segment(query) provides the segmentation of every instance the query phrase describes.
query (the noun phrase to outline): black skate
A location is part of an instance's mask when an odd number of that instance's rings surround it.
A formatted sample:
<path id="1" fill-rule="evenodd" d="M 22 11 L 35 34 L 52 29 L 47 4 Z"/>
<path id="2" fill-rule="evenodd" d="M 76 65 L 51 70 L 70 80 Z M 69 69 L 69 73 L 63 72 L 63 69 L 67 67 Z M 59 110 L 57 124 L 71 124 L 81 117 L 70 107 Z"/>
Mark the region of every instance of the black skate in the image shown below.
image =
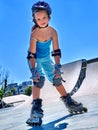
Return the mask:
<path id="1" fill-rule="evenodd" d="M 36 99 L 38 100 L 34 100 L 32 104 L 33 104 L 31 111 L 31 113 L 30 118 L 25 122 L 31 126 L 41 126 L 42 123 L 43 111 L 41 108 L 42 106 L 42 100 L 40 99 Z"/>
<path id="2" fill-rule="evenodd" d="M 79 103 L 72 99 L 70 95 L 69 94 L 66 96 L 61 97 L 61 98 L 68 110 L 71 114 L 81 114 L 85 112 L 87 112 L 87 108 L 82 105 L 84 104 L 80 103 Z"/>

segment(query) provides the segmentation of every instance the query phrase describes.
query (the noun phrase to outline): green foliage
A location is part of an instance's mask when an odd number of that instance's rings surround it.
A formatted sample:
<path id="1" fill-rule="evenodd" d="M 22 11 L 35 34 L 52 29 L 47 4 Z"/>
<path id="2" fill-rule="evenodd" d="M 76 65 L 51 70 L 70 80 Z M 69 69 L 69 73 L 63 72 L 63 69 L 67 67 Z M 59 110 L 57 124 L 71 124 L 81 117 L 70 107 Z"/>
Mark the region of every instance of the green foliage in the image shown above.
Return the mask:
<path id="1" fill-rule="evenodd" d="M 6 96 L 10 96 L 15 95 L 16 88 L 15 90 L 15 88 L 11 88 L 10 91 L 9 90 L 6 94 Z"/>
<path id="2" fill-rule="evenodd" d="M 4 80 L 4 85 L 1 87 L 0 92 L 0 98 L 2 99 L 5 94 L 5 92 L 7 85 L 7 79 Z"/>
<path id="3" fill-rule="evenodd" d="M 30 96 L 32 92 L 32 86 L 30 86 L 26 88 L 25 91 L 25 95 L 26 95 Z"/>
<path id="4" fill-rule="evenodd" d="M 0 91 L 0 99 L 2 99 L 4 94 L 4 92 L 2 88 Z"/>
<path id="5" fill-rule="evenodd" d="M 12 94 L 12 92 L 10 90 L 7 94 L 7 96 L 11 96 Z"/>
<path id="6" fill-rule="evenodd" d="M 10 90 L 12 94 L 14 94 L 16 90 L 15 88 L 11 88 L 11 90 Z"/>

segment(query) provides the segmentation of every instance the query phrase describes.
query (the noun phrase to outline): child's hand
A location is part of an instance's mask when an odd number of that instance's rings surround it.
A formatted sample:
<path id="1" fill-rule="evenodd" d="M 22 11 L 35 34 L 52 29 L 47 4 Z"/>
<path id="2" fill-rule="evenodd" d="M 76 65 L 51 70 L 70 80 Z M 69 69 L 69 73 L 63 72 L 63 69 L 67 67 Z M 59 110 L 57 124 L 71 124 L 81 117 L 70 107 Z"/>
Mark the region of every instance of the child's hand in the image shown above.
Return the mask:
<path id="1" fill-rule="evenodd" d="M 31 71 L 32 75 L 31 80 L 32 78 L 34 82 L 39 82 L 40 75 L 38 73 L 36 68 L 31 68 Z"/>
<path id="2" fill-rule="evenodd" d="M 39 82 L 40 76 L 37 72 L 36 74 L 36 77 L 34 78 L 33 79 L 34 82 Z"/>
<path id="3" fill-rule="evenodd" d="M 61 76 L 62 75 L 57 73 L 57 69 L 55 69 L 54 72 L 55 78 L 60 78 Z"/>
<path id="4" fill-rule="evenodd" d="M 55 64 L 55 68 L 54 72 L 55 78 L 57 78 L 61 77 L 62 72 L 61 71 L 61 66 L 62 68 L 61 64 Z"/>

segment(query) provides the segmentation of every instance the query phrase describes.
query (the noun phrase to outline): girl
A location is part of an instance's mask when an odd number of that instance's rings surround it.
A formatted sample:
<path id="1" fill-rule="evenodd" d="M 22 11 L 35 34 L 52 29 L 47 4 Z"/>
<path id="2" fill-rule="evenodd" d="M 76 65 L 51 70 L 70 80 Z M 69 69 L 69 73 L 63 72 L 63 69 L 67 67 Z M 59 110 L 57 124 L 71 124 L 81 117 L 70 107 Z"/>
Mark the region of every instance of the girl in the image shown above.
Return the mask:
<path id="1" fill-rule="evenodd" d="M 32 75 L 31 79 L 32 78 L 34 85 L 32 89 L 32 94 L 33 100 L 32 104 L 31 115 L 29 121 L 26 122 L 29 124 L 34 124 L 33 117 L 41 117 L 43 116 L 42 103 L 42 99 L 40 99 L 40 91 L 41 89 L 44 85 L 45 78 L 44 73 L 48 79 L 55 87 L 60 94 L 61 96 L 61 98 L 68 109 L 71 108 L 69 109 L 73 108 L 73 110 L 83 105 L 80 103 L 78 103 L 71 98 L 69 94 L 68 95 L 62 83 L 61 70 L 60 57 L 61 59 L 61 51 L 59 47 L 58 36 L 56 31 L 53 27 L 49 26 L 49 22 L 51 13 L 52 12 L 50 7 L 49 4 L 43 1 L 39 1 L 32 6 L 32 14 L 33 20 L 35 24 L 32 28 L 30 42 L 30 46 L 27 58 L 28 58 L 29 64 L 29 65 Z M 51 59 L 50 54 L 50 46 L 52 43 L 53 49 L 52 55 L 54 58 L 55 65 Z"/>

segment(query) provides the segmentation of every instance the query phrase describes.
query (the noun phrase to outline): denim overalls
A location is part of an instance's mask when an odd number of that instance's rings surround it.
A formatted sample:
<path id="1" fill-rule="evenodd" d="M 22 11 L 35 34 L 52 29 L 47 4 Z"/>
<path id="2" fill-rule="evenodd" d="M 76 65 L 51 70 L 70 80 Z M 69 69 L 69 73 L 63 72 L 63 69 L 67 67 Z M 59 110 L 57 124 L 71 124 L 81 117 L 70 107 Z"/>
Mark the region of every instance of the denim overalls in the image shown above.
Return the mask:
<path id="1" fill-rule="evenodd" d="M 37 70 L 40 76 L 44 76 L 45 77 L 44 75 L 46 75 L 46 76 L 51 83 L 53 83 L 54 73 L 54 63 L 51 58 L 50 55 L 50 48 L 52 41 L 51 37 L 48 41 L 43 42 L 37 41 L 36 46 L 36 57 L 37 55 L 36 62 L 37 63 L 36 66 Z M 30 64 L 29 65 L 31 68 Z"/>

